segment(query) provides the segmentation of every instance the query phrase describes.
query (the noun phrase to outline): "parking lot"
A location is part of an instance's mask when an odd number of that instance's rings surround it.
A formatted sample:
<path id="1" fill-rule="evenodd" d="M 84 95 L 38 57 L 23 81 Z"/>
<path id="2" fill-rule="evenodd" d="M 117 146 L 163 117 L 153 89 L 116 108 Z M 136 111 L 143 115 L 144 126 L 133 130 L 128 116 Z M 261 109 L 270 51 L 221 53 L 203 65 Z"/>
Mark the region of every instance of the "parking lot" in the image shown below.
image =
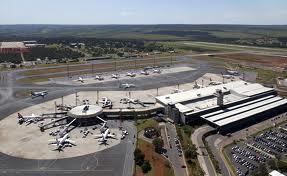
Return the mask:
<path id="1" fill-rule="evenodd" d="M 254 169 L 258 167 L 260 163 L 264 163 L 271 159 L 276 157 L 281 156 L 287 153 L 287 124 L 278 126 L 271 129 L 272 130 L 265 131 L 253 137 L 251 137 L 247 140 L 236 144 L 226 148 L 226 152 L 228 155 L 235 168 L 237 175 L 242 176 L 249 175 Z"/>

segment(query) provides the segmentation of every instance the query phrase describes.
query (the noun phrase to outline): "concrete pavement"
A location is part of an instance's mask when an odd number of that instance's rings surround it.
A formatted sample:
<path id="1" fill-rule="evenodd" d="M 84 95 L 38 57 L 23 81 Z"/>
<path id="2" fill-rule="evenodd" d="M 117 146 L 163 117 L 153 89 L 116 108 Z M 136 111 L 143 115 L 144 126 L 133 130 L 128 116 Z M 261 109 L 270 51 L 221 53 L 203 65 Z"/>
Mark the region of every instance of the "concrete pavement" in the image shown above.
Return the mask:
<path id="1" fill-rule="evenodd" d="M 202 126 L 194 131 L 191 137 L 192 142 L 196 147 L 199 154 L 198 157 L 199 163 L 201 167 L 205 173 L 205 176 L 217 176 L 217 174 L 212 162 L 211 161 L 208 155 L 208 153 L 206 149 L 202 140 L 203 135 L 209 132 L 214 130 L 212 127 L 208 126 Z"/>

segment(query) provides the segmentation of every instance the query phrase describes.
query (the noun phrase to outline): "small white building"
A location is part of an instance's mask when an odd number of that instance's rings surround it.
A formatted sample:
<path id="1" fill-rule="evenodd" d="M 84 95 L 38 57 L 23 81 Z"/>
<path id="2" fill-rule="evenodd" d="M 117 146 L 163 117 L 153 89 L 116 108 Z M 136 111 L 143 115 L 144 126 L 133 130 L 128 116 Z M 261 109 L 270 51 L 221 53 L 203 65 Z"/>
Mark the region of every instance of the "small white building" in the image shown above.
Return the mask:
<path id="1" fill-rule="evenodd" d="M 268 176 L 287 176 L 283 174 L 275 170 L 274 170 L 268 174 L 270 175 Z"/>

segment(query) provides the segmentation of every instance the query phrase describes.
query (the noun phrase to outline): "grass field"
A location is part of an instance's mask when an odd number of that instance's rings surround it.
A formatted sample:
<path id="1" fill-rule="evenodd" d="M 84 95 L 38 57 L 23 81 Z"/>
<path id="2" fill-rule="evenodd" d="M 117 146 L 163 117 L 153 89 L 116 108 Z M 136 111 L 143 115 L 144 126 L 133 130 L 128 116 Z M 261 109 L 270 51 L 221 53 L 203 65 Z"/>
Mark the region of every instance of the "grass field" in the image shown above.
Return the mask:
<path id="1" fill-rule="evenodd" d="M 157 128 L 158 126 L 158 122 L 152 118 L 148 119 L 140 120 L 137 120 L 136 124 L 137 122 L 136 127 L 137 125 L 137 131 L 139 132 L 143 130 L 148 127 L 152 127 Z"/>

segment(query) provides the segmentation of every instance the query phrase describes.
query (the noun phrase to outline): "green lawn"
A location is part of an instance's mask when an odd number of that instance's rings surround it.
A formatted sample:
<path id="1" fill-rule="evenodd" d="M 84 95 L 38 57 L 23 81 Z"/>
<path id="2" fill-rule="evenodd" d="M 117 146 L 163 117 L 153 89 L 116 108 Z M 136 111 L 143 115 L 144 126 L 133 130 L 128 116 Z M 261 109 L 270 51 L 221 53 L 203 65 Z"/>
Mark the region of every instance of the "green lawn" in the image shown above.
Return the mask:
<path id="1" fill-rule="evenodd" d="M 45 77 L 34 77 L 30 78 L 23 78 L 18 80 L 19 83 L 32 84 L 36 82 L 42 82 L 49 81 L 49 78 Z"/>
<path id="2" fill-rule="evenodd" d="M 143 130 L 148 127 L 153 127 L 157 128 L 158 126 L 158 122 L 155 120 L 151 118 L 150 119 L 138 120 L 137 120 L 136 124 L 137 122 L 136 127 L 137 125 L 137 131 L 139 132 Z"/>

